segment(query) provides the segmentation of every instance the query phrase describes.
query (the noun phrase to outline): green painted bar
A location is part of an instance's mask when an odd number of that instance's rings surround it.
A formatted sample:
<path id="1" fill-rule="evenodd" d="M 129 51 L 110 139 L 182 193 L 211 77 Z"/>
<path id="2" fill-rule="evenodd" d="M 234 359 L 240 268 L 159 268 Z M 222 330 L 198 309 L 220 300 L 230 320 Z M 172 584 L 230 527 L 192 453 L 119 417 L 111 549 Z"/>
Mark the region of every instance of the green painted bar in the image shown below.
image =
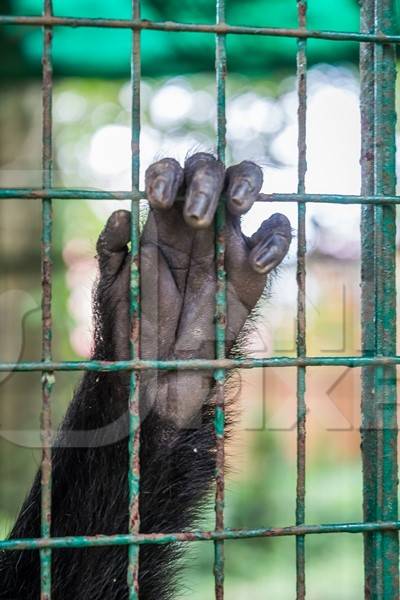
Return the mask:
<path id="1" fill-rule="evenodd" d="M 129 458 L 128 484 L 129 488 L 129 533 L 136 536 L 139 532 L 140 524 L 139 506 L 140 478 L 140 433 L 139 392 L 139 375 L 138 371 L 132 371 L 130 379 L 129 418 L 129 440 L 128 444 Z M 131 201 L 131 257 L 130 290 L 131 340 L 131 359 L 139 357 L 140 339 L 140 230 L 139 226 L 140 206 L 136 200 Z M 140 164 L 140 93 L 141 71 L 140 40 L 140 30 L 135 30 L 132 35 L 131 80 L 132 103 L 131 108 L 131 140 L 132 162 L 131 172 L 132 184 L 132 191 L 137 194 L 139 190 Z M 139 545 L 130 543 L 128 551 L 128 566 L 127 579 L 130 600 L 139 600 Z M 132 19 L 140 19 L 140 0 L 132 0 Z"/>
<path id="2" fill-rule="evenodd" d="M 352 368 L 380 365 L 400 365 L 400 355 L 384 356 L 341 356 L 321 357 L 321 356 L 298 358 L 281 356 L 249 359 L 245 358 L 208 360 L 204 359 L 168 360 L 141 360 L 137 359 L 130 361 L 72 361 L 58 362 L 54 361 L 48 362 L 39 361 L 12 363 L 0 363 L 0 372 L 23 372 L 48 370 L 49 371 L 88 371 L 115 372 L 123 370 L 192 370 L 239 369 L 273 367 L 296 367 L 319 366 L 342 366 Z"/>
<path id="3" fill-rule="evenodd" d="M 376 520 L 377 495 L 377 462 L 373 458 L 377 453 L 377 440 L 375 406 L 374 367 L 363 367 L 361 379 L 361 447 L 363 471 L 363 514 L 365 522 Z M 362 352 L 364 356 L 374 356 L 376 348 L 374 315 L 375 311 L 375 241 L 373 232 L 375 231 L 375 210 L 373 205 L 366 205 L 361 207 L 361 314 Z M 375 101 L 374 45 L 369 43 L 360 45 L 360 100 L 361 122 L 361 194 L 374 194 L 374 120 Z M 364 592 L 366 598 L 376 589 L 377 543 L 377 536 L 371 533 L 364 535 Z M 362 31 L 370 32 L 374 29 L 375 11 L 374 4 L 369 0 L 364 0 L 361 4 L 360 27 Z"/>
<path id="4" fill-rule="evenodd" d="M 46 198 L 69 200 L 79 200 L 83 199 L 100 200 L 139 200 L 146 197 L 144 190 L 138 193 L 134 191 L 112 191 L 88 189 L 82 189 L 52 188 L 48 189 L 34 188 L 0 188 L 0 199 L 36 200 Z"/>
<path id="5" fill-rule="evenodd" d="M 50 371 L 42 371 L 42 406 L 40 418 L 41 443 L 42 447 L 41 468 L 41 515 L 40 526 L 42 538 L 50 538 L 51 534 L 52 463 L 52 456 L 51 394 L 54 381 L 54 374 Z M 51 361 L 52 355 L 52 312 L 51 308 L 52 290 L 52 202 L 51 198 L 43 198 L 42 203 L 41 276 L 42 294 L 42 361 Z M 51 27 L 43 27 L 42 79 L 42 183 L 44 189 L 52 186 L 52 39 L 53 35 Z M 40 600 L 51 600 L 52 565 L 51 549 L 45 548 L 40 551 Z M 47 17 L 52 16 L 52 0 L 43 0 L 43 14 Z"/>
<path id="6" fill-rule="evenodd" d="M 76 548 L 135 544 L 139 545 L 152 544 L 182 543 L 203 541 L 249 539 L 256 538 L 268 538 L 324 534 L 354 534 L 379 531 L 400 531 L 400 521 L 387 522 L 368 522 L 344 523 L 291 526 L 276 528 L 240 529 L 242 530 L 226 529 L 219 531 L 210 531 L 194 530 L 187 532 L 131 535 L 125 534 L 86 536 L 69 536 L 71 537 L 37 539 L 33 538 L 5 540 L 0 541 L 0 550 L 9 551 L 26 549 L 31 550 L 43 548 Z"/>
<path id="7" fill-rule="evenodd" d="M 392 366 L 378 366 L 375 370 L 375 403 L 377 434 L 376 454 L 370 460 L 376 460 L 376 520 L 398 520 L 397 412 L 396 371 Z M 375 75 L 374 150 L 374 193 L 383 194 L 394 194 L 396 186 L 396 155 L 395 68 L 396 54 L 394 46 L 382 44 L 375 46 L 373 67 Z M 396 350 L 396 211 L 394 206 L 383 205 L 375 207 L 375 269 L 376 283 L 375 298 L 376 352 L 382 355 L 391 354 Z M 397 532 L 386 532 L 376 534 L 376 586 L 371 593 L 372 598 L 388 600 L 399 597 L 399 541 Z M 375 0 L 375 16 L 374 23 L 375 31 L 391 31 L 394 25 L 395 15 L 395 0 Z"/>
<path id="8" fill-rule="evenodd" d="M 4 199 L 35 200 L 45 198 L 49 198 L 65 200 L 79 200 L 83 199 L 102 200 L 135 200 L 146 199 L 146 193 L 143 191 L 136 192 L 132 191 L 113 191 L 97 190 L 53 188 L 45 190 L 37 188 L 32 189 L 28 188 L 0 188 L 0 200 Z M 400 204 L 400 196 L 396 195 L 389 196 L 377 195 L 348 195 L 326 194 L 291 194 L 278 193 L 274 194 L 260 194 L 255 202 L 327 203 L 342 204 L 370 204 L 374 205 L 387 204 Z M 183 201 L 183 198 L 178 198 L 178 201 Z"/>
<path id="9" fill-rule="evenodd" d="M 170 21 L 163 22 L 135 19 L 131 20 L 125 19 L 108 19 L 96 18 L 24 16 L 0 15 L 0 25 L 44 26 L 89 27 L 143 30 L 151 30 L 175 32 L 192 32 L 216 34 L 254 35 L 259 36 L 284 37 L 307 39 L 318 39 L 335 41 L 374 42 L 382 42 L 400 44 L 400 35 L 386 35 L 382 33 L 367 34 L 358 32 L 346 32 L 315 30 L 303 30 L 299 28 L 283 28 L 230 25 L 225 23 L 215 24 L 182 23 Z"/>
<path id="10" fill-rule="evenodd" d="M 306 368 L 300 365 L 297 369 L 297 471 L 296 494 L 296 525 L 302 525 L 305 520 L 306 449 L 306 405 L 305 401 L 306 379 Z M 297 230 L 297 338 L 296 343 L 297 357 L 304 357 L 306 353 L 306 228 L 305 224 L 306 212 L 306 204 L 301 202 L 298 205 Z M 305 178 L 307 169 L 306 150 L 307 79 L 307 68 L 306 39 L 298 39 L 297 46 L 296 65 L 297 73 L 298 121 L 298 194 L 305 194 Z M 305 536 L 296 536 L 296 600 L 304 600 L 306 594 L 305 589 Z M 307 0 L 297 0 L 298 24 L 301 29 L 306 29 Z"/>
<path id="11" fill-rule="evenodd" d="M 215 301 L 215 334 L 216 338 L 215 351 L 216 359 L 225 359 L 227 308 L 226 274 L 225 267 L 225 233 L 226 211 L 223 197 L 218 206 L 215 221 L 215 240 L 216 274 L 217 279 Z M 216 482 L 215 497 L 215 529 L 221 532 L 224 528 L 224 494 L 225 484 L 224 479 L 225 457 L 225 400 L 224 396 L 225 378 L 225 369 L 218 369 L 214 372 L 216 401 L 214 425 L 216 440 L 216 467 L 215 478 Z M 226 132 L 226 87 L 227 61 L 225 36 L 218 34 L 216 38 L 216 55 L 215 60 L 217 104 L 217 156 L 220 161 L 225 162 Z M 223 540 L 216 540 L 214 544 L 214 564 L 215 596 L 216 600 L 224 600 L 224 545 Z M 225 0 L 216 0 L 216 24 L 225 23 Z"/>

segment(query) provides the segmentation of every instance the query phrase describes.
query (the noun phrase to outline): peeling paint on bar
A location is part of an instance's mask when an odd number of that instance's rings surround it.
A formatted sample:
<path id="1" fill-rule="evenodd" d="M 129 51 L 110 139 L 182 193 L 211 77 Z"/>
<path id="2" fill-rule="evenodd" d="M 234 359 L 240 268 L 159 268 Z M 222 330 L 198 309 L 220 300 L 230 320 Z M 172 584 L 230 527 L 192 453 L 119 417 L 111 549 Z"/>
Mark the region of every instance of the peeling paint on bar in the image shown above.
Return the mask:
<path id="1" fill-rule="evenodd" d="M 222 197 L 216 213 L 215 226 L 215 240 L 216 274 L 217 279 L 215 301 L 215 333 L 216 337 L 215 354 L 217 359 L 225 359 L 225 355 L 227 312 L 227 300 L 225 258 L 225 234 L 226 212 L 224 198 Z M 215 410 L 214 426 L 216 441 L 216 466 L 215 479 L 216 483 L 215 498 L 215 531 L 222 531 L 224 527 L 224 506 L 225 484 L 224 479 L 225 457 L 225 400 L 224 396 L 225 380 L 225 369 L 218 369 L 214 372 L 216 405 Z M 225 163 L 226 131 L 226 80 L 227 72 L 226 41 L 224 35 L 218 34 L 216 40 L 215 68 L 216 72 L 217 114 L 217 151 L 218 159 Z M 215 600 L 224 600 L 224 540 L 214 540 L 214 564 Z M 217 25 L 225 23 L 225 0 L 216 0 L 216 21 Z"/>
<path id="2" fill-rule="evenodd" d="M 368 458 L 376 463 L 376 520 L 398 520 L 397 411 L 396 372 L 393 366 L 376 366 L 374 384 L 375 392 L 374 399 L 377 429 L 376 452 Z M 379 44 L 374 47 L 374 60 L 370 67 L 375 72 L 374 108 L 374 194 L 394 194 L 396 187 L 396 117 L 395 100 L 396 54 L 394 46 Z M 384 355 L 396 352 L 396 210 L 394 206 L 383 205 L 375 207 L 375 224 L 373 233 L 375 241 L 374 257 L 375 261 L 375 352 Z M 371 597 L 388 599 L 399 598 L 399 539 L 397 533 L 385 532 L 376 534 L 375 570 L 376 574 L 375 589 L 371 590 Z M 395 24 L 395 0 L 375 0 L 374 31 L 393 31 Z"/>
<path id="3" fill-rule="evenodd" d="M 226 23 L 212 24 L 185 23 L 170 21 L 159 22 L 142 19 L 120 19 L 65 17 L 0 15 L 0 25 L 46 26 L 89 27 L 122 29 L 143 30 L 150 30 L 176 32 L 190 32 L 197 33 L 248 35 L 297 38 L 302 39 L 318 39 L 334 41 L 344 41 L 386 43 L 400 44 L 400 35 L 387 35 L 382 32 L 370 33 L 315 30 L 305 30 L 301 28 L 289 28 L 259 27 L 232 25 Z"/>
<path id="4" fill-rule="evenodd" d="M 115 372 L 125 370 L 190 370 L 241 369 L 271 367 L 343 366 L 351 368 L 380 365 L 384 366 L 395 365 L 400 365 L 400 356 L 362 356 L 301 357 L 297 358 L 280 356 L 281 357 L 221 359 L 208 360 L 204 359 L 162 360 L 158 361 L 154 360 L 108 361 L 82 361 L 46 362 L 40 361 L 34 362 L 0 363 L 0 372 L 23 372 L 48 370 L 49 371 L 86 371 Z"/>
<path id="5" fill-rule="evenodd" d="M 306 377 L 306 368 L 298 365 L 297 372 L 297 471 L 296 494 L 296 525 L 302 525 L 305 520 L 306 439 L 306 408 L 305 399 Z M 306 353 L 306 231 L 305 223 L 306 213 L 305 203 L 298 203 L 297 235 L 297 333 L 296 348 L 298 357 L 304 357 Z M 297 68 L 298 122 L 298 194 L 305 194 L 305 178 L 307 169 L 306 150 L 307 77 L 306 39 L 298 39 L 297 44 L 297 54 L 296 58 Z M 296 536 L 296 600 L 304 600 L 305 596 L 305 536 Z M 297 0 L 298 24 L 303 31 L 306 27 L 307 4 L 306 0 Z"/>
<path id="6" fill-rule="evenodd" d="M 0 550 L 4 551 L 23 550 L 32 550 L 44 548 L 75 548 L 122 545 L 137 544 L 137 545 L 179 543 L 220 540 L 229 540 L 294 536 L 325 534 L 337 534 L 341 533 L 354 534 L 381 531 L 391 531 L 396 532 L 400 530 L 400 521 L 370 522 L 343 523 L 291 526 L 279 528 L 239 529 L 225 529 L 221 531 L 211 531 L 193 530 L 188 532 L 145 534 L 134 535 L 124 534 L 88 536 L 73 536 L 58 538 L 51 538 L 37 539 L 33 538 L 5 540 L 0 541 Z"/>
<path id="7" fill-rule="evenodd" d="M 136 536 L 140 530 L 139 500 L 140 488 L 140 454 L 139 375 L 138 371 L 132 371 L 130 379 L 129 414 L 129 440 L 128 444 L 129 458 L 128 484 L 129 488 L 129 533 Z M 139 226 L 140 210 L 139 204 L 133 197 L 131 204 L 131 262 L 130 285 L 130 309 L 132 333 L 131 338 L 131 359 L 139 358 L 140 354 L 140 230 Z M 141 72 L 140 30 L 134 30 L 132 37 L 131 72 L 131 88 L 132 94 L 131 117 L 131 166 L 132 192 L 137 197 L 139 189 L 140 165 L 140 94 Z M 129 600 L 139 600 L 139 545 L 131 543 L 128 550 L 128 565 L 127 580 L 129 591 Z M 132 19 L 140 19 L 140 0 L 132 0 Z"/>
<path id="8" fill-rule="evenodd" d="M 376 518 L 376 495 L 377 465 L 373 458 L 376 453 L 377 431 L 372 428 L 375 424 L 374 367 L 364 367 L 361 376 L 361 415 L 362 419 L 360 432 L 363 476 L 363 517 L 366 522 Z M 374 205 L 361 206 L 361 311 L 362 351 L 364 356 L 372 356 L 375 351 L 375 326 L 374 322 L 375 306 L 375 270 L 374 249 L 375 245 L 373 232 L 375 227 Z M 374 108 L 374 87 L 375 73 L 372 67 L 374 59 L 374 44 L 360 44 L 360 101 L 361 123 L 361 194 L 374 194 L 374 128 L 373 124 Z M 371 532 L 364 535 L 364 591 L 366 596 L 376 589 L 376 548 L 377 536 Z M 375 12 L 373 3 L 364 1 L 361 5 L 360 28 L 368 32 L 373 30 Z"/>
<path id="9" fill-rule="evenodd" d="M 147 198 L 145 191 L 136 192 L 132 191 L 112 191 L 98 190 L 53 188 L 49 189 L 27 188 L 0 188 L 0 199 L 35 200 L 44 198 L 48 198 L 66 200 L 74 200 L 89 199 L 101 201 L 104 200 L 133 200 L 137 201 Z M 255 202 L 278 202 L 301 203 L 326 203 L 345 204 L 400 204 L 400 196 L 396 195 L 350 195 L 328 194 L 292 194 L 276 193 L 274 194 L 260 194 Z M 178 201 L 183 201 L 183 198 L 178 197 Z"/>
<path id="10" fill-rule="evenodd" d="M 42 373 L 42 406 L 40 418 L 41 443 L 42 447 L 41 470 L 41 537 L 50 539 L 51 533 L 52 460 L 51 453 L 52 434 L 51 413 L 51 396 L 54 379 L 52 372 L 47 370 Z M 52 198 L 43 198 L 42 203 L 41 275 L 42 299 L 42 361 L 51 361 L 52 355 L 52 312 L 51 308 L 52 292 L 52 260 L 51 256 L 52 242 Z M 44 189 L 51 187 L 52 183 L 52 42 L 53 32 L 51 27 L 43 27 L 42 88 L 42 184 Z M 50 548 L 45 548 L 40 551 L 40 600 L 51 600 L 51 580 L 52 558 Z M 44 0 L 43 5 L 44 16 L 48 17 L 52 15 L 52 0 Z"/>
<path id="11" fill-rule="evenodd" d="M 397 519 L 397 426 L 396 403 L 396 371 L 394 365 L 375 365 L 375 368 L 364 368 L 362 372 L 361 424 L 361 443 L 363 466 L 363 508 L 365 521 L 390 520 Z M 362 301 L 362 351 L 365 356 L 392 354 L 396 351 L 395 224 L 395 204 L 384 203 L 362 208 L 361 231 L 362 255 L 361 279 Z M 393 47 L 380 45 L 362 44 L 360 51 L 362 141 L 361 156 L 362 178 L 362 194 L 393 195 L 395 191 L 395 52 Z M 364 582 L 365 597 L 373 600 L 399 598 L 398 547 L 398 532 L 377 532 L 364 535 Z M 361 4 L 361 28 L 369 32 L 384 29 L 390 32 L 395 14 L 392 0 L 372 0 Z"/>

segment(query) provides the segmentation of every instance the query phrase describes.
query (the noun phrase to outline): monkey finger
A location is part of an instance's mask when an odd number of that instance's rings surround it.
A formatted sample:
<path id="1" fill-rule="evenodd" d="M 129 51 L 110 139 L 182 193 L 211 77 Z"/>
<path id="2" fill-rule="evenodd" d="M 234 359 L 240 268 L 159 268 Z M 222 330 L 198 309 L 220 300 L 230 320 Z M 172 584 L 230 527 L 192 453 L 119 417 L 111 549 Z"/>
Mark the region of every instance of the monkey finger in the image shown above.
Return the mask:
<path id="1" fill-rule="evenodd" d="M 278 213 L 273 215 L 261 225 L 259 229 L 250 239 L 250 244 L 252 248 L 249 255 L 249 262 L 255 272 L 262 274 L 267 274 L 280 264 L 286 255 L 290 245 L 292 237 L 290 222 L 284 215 Z"/>
<path id="2" fill-rule="evenodd" d="M 257 197 L 261 189 L 263 182 L 263 173 L 261 168 L 256 164 L 250 161 L 242 161 L 242 162 L 227 169 L 227 186 L 226 190 L 227 202 L 227 207 L 231 214 L 238 216 L 244 214 L 250 209 Z"/>
<path id="3" fill-rule="evenodd" d="M 288 249 L 288 241 L 279 234 L 274 234 L 272 237 L 257 245 L 250 253 L 249 260 L 252 267 L 255 271 L 261 274 L 267 274 L 275 268 L 282 261 L 286 254 Z"/>
<path id="4" fill-rule="evenodd" d="M 161 209 L 167 209 L 171 207 L 175 200 L 179 189 L 183 182 L 183 169 L 175 159 L 171 158 L 165 158 L 149 166 L 145 175 L 145 187 L 149 203 L 152 208 Z"/>
<path id="5" fill-rule="evenodd" d="M 129 211 L 123 210 L 117 210 L 109 217 L 105 226 L 98 239 L 96 247 L 97 251 L 100 269 L 102 272 L 106 271 L 110 274 L 116 273 L 119 269 L 128 251 L 127 245 L 130 239 L 131 216 Z"/>
<path id="6" fill-rule="evenodd" d="M 187 224 L 196 229 L 203 229 L 209 227 L 212 223 L 219 199 L 223 189 L 225 172 L 223 164 L 211 155 L 204 153 L 198 153 L 187 159 L 185 165 L 185 180 L 187 188 L 186 196 L 183 214 Z"/>

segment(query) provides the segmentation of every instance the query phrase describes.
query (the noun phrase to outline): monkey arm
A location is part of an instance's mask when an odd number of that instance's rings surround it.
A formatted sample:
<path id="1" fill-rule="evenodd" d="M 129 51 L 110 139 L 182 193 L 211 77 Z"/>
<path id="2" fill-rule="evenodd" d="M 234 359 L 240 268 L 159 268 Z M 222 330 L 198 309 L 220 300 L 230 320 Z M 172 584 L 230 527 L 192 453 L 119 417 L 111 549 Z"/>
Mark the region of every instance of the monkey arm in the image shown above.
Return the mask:
<path id="1" fill-rule="evenodd" d="M 221 193 L 225 194 L 227 210 L 226 239 L 227 305 L 226 346 L 229 351 L 264 289 L 267 276 L 284 258 L 291 240 L 290 224 L 283 215 L 276 214 L 266 220 L 251 238 L 246 238 L 240 231 L 240 215 L 249 210 L 261 189 L 262 171 L 248 160 L 225 171 L 223 165 L 208 154 L 200 153 L 189 158 L 183 169 L 174 159 L 163 159 L 149 168 L 146 174 L 146 187 L 150 210 L 141 239 L 141 357 L 151 359 L 214 358 L 215 336 L 214 309 L 216 286 L 216 268 L 212 222 Z M 208 495 L 215 471 L 215 453 L 213 381 L 211 372 L 178 371 L 161 373 L 146 370 L 140 377 L 141 449 L 140 532 L 181 531 L 193 525 Z M 87 372 L 75 394 L 53 449 L 52 536 L 125 533 L 128 529 L 128 421 L 129 373 L 97 373 Z M 129 277 L 130 273 L 130 213 L 121 210 L 112 214 L 99 238 L 97 246 L 100 275 L 95 298 L 95 359 L 122 360 L 130 357 Z M 127 600 L 127 547 L 117 547 L 53 550 L 53 599 Z M 169 600 L 174 590 L 177 558 L 180 552 L 174 544 L 140 547 L 140 600 Z M 39 565 L 38 552 L 4 552 L 0 564 L 0 574 L 6 583 L 3 598 L 33 600 L 39 594 Z M 38 474 L 10 537 L 39 537 L 40 478 Z M 178 196 L 185 196 L 184 204 L 177 201 Z"/>

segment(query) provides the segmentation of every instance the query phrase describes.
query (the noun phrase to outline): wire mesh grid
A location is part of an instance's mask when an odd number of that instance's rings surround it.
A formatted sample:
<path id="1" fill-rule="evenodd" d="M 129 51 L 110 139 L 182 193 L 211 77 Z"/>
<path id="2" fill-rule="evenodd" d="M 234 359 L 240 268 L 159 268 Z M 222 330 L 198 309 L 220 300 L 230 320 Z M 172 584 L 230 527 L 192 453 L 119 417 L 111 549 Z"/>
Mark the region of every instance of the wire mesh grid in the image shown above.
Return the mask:
<path id="1" fill-rule="evenodd" d="M 43 0 L 43 16 L 0 16 L 0 25 L 41 26 L 43 30 L 42 74 L 43 78 L 43 102 L 42 189 L 1 188 L 0 198 L 42 200 L 42 360 L 35 362 L 0 363 L 0 371 L 42 371 L 42 391 L 41 429 L 43 448 L 41 468 L 41 537 L 37 539 L 13 539 L 0 542 L 1 550 L 36 549 L 40 552 L 41 576 L 41 598 L 51 600 L 51 549 L 129 545 L 128 585 L 130 600 L 139 599 L 138 578 L 139 548 L 141 544 L 162 544 L 174 542 L 214 541 L 215 599 L 222 600 L 224 595 L 224 540 L 263 537 L 296 536 L 296 598 L 305 599 L 305 536 L 309 534 L 342 533 L 362 533 L 364 538 L 365 598 L 399 598 L 398 549 L 397 460 L 396 368 L 400 361 L 396 353 L 395 221 L 397 205 L 395 163 L 395 57 L 400 38 L 395 31 L 395 0 L 361 0 L 359 32 L 313 31 L 306 29 L 307 0 L 297 0 L 298 28 L 282 28 L 231 26 L 225 22 L 225 0 L 216 0 L 216 24 L 141 21 L 140 0 L 132 0 L 131 20 L 63 17 L 53 16 L 52 0 Z M 298 140 L 298 194 L 260 194 L 259 201 L 297 202 L 298 208 L 297 231 L 297 358 L 273 357 L 253 359 L 230 359 L 225 356 L 226 280 L 224 265 L 225 241 L 224 236 L 225 206 L 220 202 L 215 223 L 217 283 L 215 302 L 215 360 L 141 360 L 139 352 L 140 315 L 139 232 L 139 200 L 146 196 L 139 188 L 140 86 L 141 74 L 140 33 L 145 30 L 203 32 L 216 36 L 217 151 L 219 160 L 225 160 L 226 116 L 225 108 L 226 52 L 226 35 L 280 36 L 297 38 Z M 55 26 L 116 28 L 132 30 L 131 82 L 132 96 L 132 189 L 128 192 L 54 188 L 52 182 L 52 35 Z M 130 287 L 132 328 L 131 361 L 53 361 L 51 347 L 52 324 L 51 311 L 52 275 L 52 198 L 63 199 L 130 199 L 132 212 L 131 245 L 132 258 Z M 131 370 L 129 406 L 129 530 L 116 535 L 51 537 L 51 395 L 55 372 L 75 370 L 112 371 Z M 139 455 L 139 377 L 141 370 L 203 369 L 213 371 L 216 388 L 215 431 L 217 443 L 215 513 L 215 530 L 149 534 L 141 534 L 138 506 L 140 482 Z M 272 367 L 297 366 L 297 476 L 295 526 L 234 530 L 224 528 L 224 384 L 226 371 L 235 368 Z M 306 366 L 337 366 L 362 367 L 362 441 L 364 520 L 358 523 L 306 524 L 305 503 L 306 415 Z M 361 205 L 361 244 L 362 356 L 308 357 L 306 353 L 305 291 L 306 287 L 306 206 L 308 202 Z M 361 152 L 362 186 L 360 195 L 306 194 L 307 42 L 309 38 L 338 41 L 352 41 L 360 43 L 360 100 L 362 128 Z"/>

